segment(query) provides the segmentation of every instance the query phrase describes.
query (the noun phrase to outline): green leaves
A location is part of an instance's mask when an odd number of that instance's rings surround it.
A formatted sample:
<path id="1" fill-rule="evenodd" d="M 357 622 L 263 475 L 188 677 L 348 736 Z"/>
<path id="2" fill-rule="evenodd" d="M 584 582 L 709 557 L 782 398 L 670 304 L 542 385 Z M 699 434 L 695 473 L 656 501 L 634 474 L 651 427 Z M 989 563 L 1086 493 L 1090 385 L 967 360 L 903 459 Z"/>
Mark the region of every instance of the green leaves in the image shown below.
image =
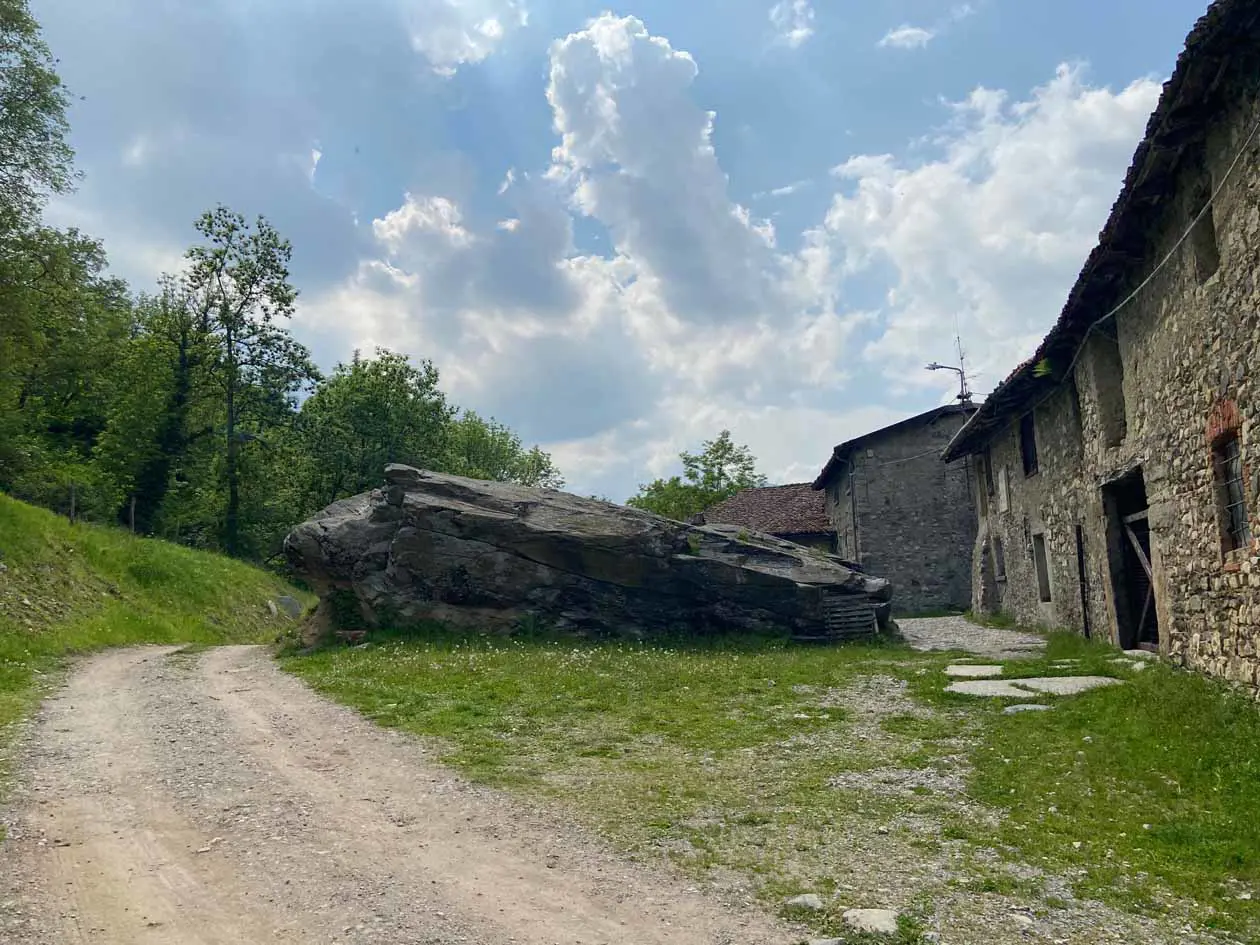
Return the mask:
<path id="1" fill-rule="evenodd" d="M 723 430 L 716 439 L 704 442 L 700 453 L 692 454 L 684 451 L 680 455 L 684 471 L 682 476 L 658 479 L 640 487 L 638 494 L 626 501 L 628 505 L 681 521 L 687 519 L 743 489 L 766 485 L 766 477 L 756 472 L 756 460 L 748 447 L 733 444 L 729 430 Z"/>

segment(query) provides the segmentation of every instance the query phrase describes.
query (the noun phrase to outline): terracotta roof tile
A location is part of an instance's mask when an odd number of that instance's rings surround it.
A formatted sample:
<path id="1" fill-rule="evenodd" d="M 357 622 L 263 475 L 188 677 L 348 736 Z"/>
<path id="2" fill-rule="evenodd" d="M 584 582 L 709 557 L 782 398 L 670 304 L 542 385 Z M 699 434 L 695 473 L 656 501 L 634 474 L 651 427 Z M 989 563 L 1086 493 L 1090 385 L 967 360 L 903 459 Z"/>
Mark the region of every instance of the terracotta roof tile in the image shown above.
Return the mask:
<path id="1" fill-rule="evenodd" d="M 809 534 L 830 532 L 832 528 L 825 511 L 825 493 L 814 490 L 809 482 L 746 489 L 704 511 L 704 518 L 707 523 L 733 525 L 777 535 L 794 534 Z"/>

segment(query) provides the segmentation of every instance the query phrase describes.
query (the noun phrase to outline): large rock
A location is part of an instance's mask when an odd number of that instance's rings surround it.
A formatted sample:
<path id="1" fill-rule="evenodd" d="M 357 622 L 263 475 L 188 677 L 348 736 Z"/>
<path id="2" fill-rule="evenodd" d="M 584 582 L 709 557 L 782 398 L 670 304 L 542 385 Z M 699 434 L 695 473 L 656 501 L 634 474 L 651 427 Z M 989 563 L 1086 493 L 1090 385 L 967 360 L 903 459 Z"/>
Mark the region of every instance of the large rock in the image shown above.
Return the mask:
<path id="1" fill-rule="evenodd" d="M 892 590 L 889 582 L 848 569 L 836 557 L 732 526 L 692 526 L 634 509 L 555 491 L 456 477 L 391 464 L 384 488 L 335 503 L 293 530 L 284 542 L 287 558 L 322 596 L 316 624 L 327 632 L 347 622 L 347 601 L 365 625 L 406 625 L 432 619 L 477 630 L 510 627 L 527 616 L 557 627 L 614 635 L 645 636 L 664 630 L 708 631 L 786 629 L 799 636 L 826 636 L 828 611 L 871 608 L 885 624 Z"/>

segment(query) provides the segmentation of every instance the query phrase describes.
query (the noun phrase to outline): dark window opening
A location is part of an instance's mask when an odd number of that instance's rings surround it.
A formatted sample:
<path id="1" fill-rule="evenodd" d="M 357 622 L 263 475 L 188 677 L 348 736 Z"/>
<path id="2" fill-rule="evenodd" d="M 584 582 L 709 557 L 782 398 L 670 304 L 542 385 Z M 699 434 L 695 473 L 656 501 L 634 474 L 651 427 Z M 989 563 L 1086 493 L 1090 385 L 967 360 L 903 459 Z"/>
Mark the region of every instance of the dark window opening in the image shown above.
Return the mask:
<path id="1" fill-rule="evenodd" d="M 1094 382 L 1098 401 L 1101 429 L 1104 445 L 1109 447 L 1119 446 L 1125 438 L 1127 431 L 1127 420 L 1124 396 L 1124 371 L 1118 338 L 1112 335 L 1110 331 L 1105 329 L 1096 333 Z"/>
<path id="2" fill-rule="evenodd" d="M 1205 282 L 1218 270 L 1220 263 L 1219 251 L 1212 207 L 1205 191 L 1196 207 L 1196 217 L 1192 227 L 1189 240 L 1192 249 L 1197 281 L 1201 284 Z"/>
<path id="3" fill-rule="evenodd" d="M 1019 434 L 1020 446 L 1024 472 L 1026 476 L 1034 475 L 1038 470 L 1038 459 L 1035 432 L 1034 414 L 1030 412 L 1021 418 Z"/>
<path id="4" fill-rule="evenodd" d="M 1051 593 L 1045 537 L 1043 533 L 1033 534 L 1034 559 L 1040 602 L 1051 602 Z"/>
<path id="5" fill-rule="evenodd" d="M 1244 489 L 1244 474 L 1238 435 L 1234 432 L 1225 435 L 1217 441 L 1213 448 L 1214 473 L 1221 530 L 1222 548 L 1226 552 L 1247 546 L 1250 542 L 1250 533 Z"/>
<path id="6" fill-rule="evenodd" d="M 1003 542 L 1000 537 L 994 536 L 993 543 L 995 579 L 999 581 L 1006 581 L 1006 569 Z"/>
<path id="7" fill-rule="evenodd" d="M 995 492 L 995 484 L 991 456 L 990 451 L 986 450 L 980 458 L 983 465 L 984 473 L 984 481 L 988 496 L 993 496 Z"/>

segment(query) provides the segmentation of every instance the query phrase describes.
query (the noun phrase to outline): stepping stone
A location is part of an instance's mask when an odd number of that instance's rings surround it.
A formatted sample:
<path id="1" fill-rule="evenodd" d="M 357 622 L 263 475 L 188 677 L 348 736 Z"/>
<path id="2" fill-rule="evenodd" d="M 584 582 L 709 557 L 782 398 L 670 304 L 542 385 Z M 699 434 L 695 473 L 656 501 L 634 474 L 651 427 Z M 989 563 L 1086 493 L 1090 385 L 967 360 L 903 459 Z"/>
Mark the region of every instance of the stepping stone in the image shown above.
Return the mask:
<path id="1" fill-rule="evenodd" d="M 1004 708 L 1003 713 L 1008 715 L 1031 711 L 1044 711 L 1053 708 L 1049 705 L 1040 703 L 1018 703 Z"/>
<path id="2" fill-rule="evenodd" d="M 1093 689 L 1122 683 L 1122 681 L 1112 677 L 1092 676 L 1065 676 L 1061 677 L 1038 677 L 1014 681 L 1019 685 L 1040 693 L 1060 695 L 1073 695 Z"/>
<path id="3" fill-rule="evenodd" d="M 1033 693 L 1027 690 L 1018 688 L 1010 681 L 1006 680 L 986 679 L 955 682 L 946 687 L 946 691 L 981 697 L 997 697 L 1029 699 L 1034 697 Z"/>
<path id="4" fill-rule="evenodd" d="M 1151 661 L 1156 661 L 1160 658 L 1158 654 L 1147 650 L 1139 649 L 1123 650 L 1124 656 L 1135 659 Z"/>
<path id="5" fill-rule="evenodd" d="M 1035 694 L 1074 695 L 1091 689 L 1123 683 L 1113 677 L 1090 676 L 1063 676 L 1059 677 L 1038 677 L 1010 680 L 983 679 L 957 682 L 946 687 L 946 691 L 985 697 L 1022 698 L 1031 698 Z"/>
<path id="6" fill-rule="evenodd" d="M 959 678 L 985 678 L 1001 676 L 1003 670 L 1002 665 L 968 664 L 954 664 L 946 667 L 944 672 L 947 676 Z"/>

